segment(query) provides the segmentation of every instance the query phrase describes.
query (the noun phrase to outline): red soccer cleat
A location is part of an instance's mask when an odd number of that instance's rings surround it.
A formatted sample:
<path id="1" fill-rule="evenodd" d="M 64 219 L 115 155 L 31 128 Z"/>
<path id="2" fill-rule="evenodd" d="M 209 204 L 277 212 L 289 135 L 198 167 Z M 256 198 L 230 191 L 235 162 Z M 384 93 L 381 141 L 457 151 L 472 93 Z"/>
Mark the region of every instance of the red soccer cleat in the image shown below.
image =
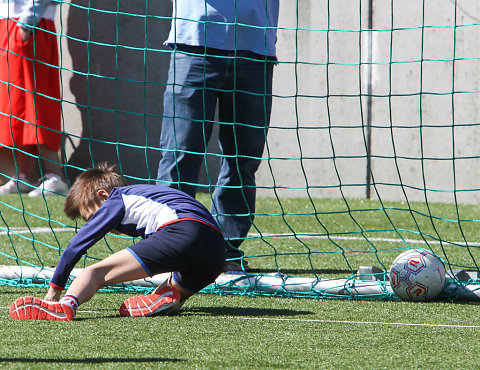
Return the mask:
<path id="1" fill-rule="evenodd" d="M 28 296 L 19 298 L 12 303 L 10 307 L 10 315 L 13 320 L 44 320 L 67 321 L 71 321 L 75 313 L 73 309 L 70 306 L 62 304 L 58 302 L 51 302 L 42 300 L 42 299 L 41 299 Z"/>
<path id="2" fill-rule="evenodd" d="M 119 310 L 121 316 L 132 316 L 136 317 L 141 316 L 148 316 L 159 315 L 168 313 L 172 308 L 180 299 L 180 295 L 177 290 L 167 285 L 156 293 L 147 295 L 130 297 L 124 301 Z"/>

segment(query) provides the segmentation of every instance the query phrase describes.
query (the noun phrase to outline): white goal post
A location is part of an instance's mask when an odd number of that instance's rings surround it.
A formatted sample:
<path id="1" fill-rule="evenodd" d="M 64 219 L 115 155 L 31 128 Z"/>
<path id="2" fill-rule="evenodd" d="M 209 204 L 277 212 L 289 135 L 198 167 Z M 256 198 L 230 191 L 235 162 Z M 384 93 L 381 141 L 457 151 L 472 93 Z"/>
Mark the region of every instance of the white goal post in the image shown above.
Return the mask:
<path id="1" fill-rule="evenodd" d="M 320 279 L 296 277 L 287 277 L 280 274 L 267 274 L 253 275 L 242 273 L 227 273 L 220 275 L 212 285 L 227 286 L 232 289 L 245 290 L 251 289 L 268 291 L 273 293 L 277 291 L 283 291 L 299 293 L 317 292 L 319 291 L 326 295 L 374 297 L 384 297 L 388 294 L 395 295 L 388 281 L 382 281 L 374 279 L 363 280 L 359 279 Z M 0 279 L 13 280 L 28 280 L 40 282 L 44 282 L 52 279 L 54 268 L 41 268 L 29 266 L 14 266 L 0 265 Z M 450 283 L 445 287 L 445 291 L 448 296 L 455 296 L 463 300 L 474 301 L 480 300 L 480 286 L 473 284 L 462 285 L 455 283 Z M 161 285 L 169 277 L 171 273 L 162 273 L 149 278 L 125 282 L 124 284 L 145 287 L 155 287 Z M 74 279 L 83 269 L 74 268 L 69 278 Z M 457 279 L 462 276 L 470 277 L 466 271 L 457 271 L 455 275 Z M 448 275 L 449 280 L 453 280 L 451 275 Z"/>

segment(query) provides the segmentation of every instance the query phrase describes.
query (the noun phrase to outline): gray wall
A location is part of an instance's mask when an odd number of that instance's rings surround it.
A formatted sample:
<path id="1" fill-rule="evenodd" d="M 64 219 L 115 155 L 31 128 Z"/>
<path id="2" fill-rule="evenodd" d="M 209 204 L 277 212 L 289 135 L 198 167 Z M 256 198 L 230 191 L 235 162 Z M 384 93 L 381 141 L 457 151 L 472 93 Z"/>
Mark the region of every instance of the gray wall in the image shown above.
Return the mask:
<path id="1" fill-rule="evenodd" d="M 258 173 L 259 194 L 271 196 L 366 197 L 367 169 L 371 166 L 370 196 L 394 200 L 419 200 L 474 203 L 480 198 L 477 182 L 480 166 L 478 93 L 479 89 L 480 4 L 474 0 L 453 1 L 415 0 L 375 1 L 371 13 L 368 0 L 338 0 L 329 2 L 314 0 L 282 0 L 277 44 L 280 63 L 276 68 L 274 80 L 274 104 L 265 158 Z M 155 178 L 159 157 L 157 148 L 161 122 L 163 93 L 169 57 L 162 45 L 169 28 L 170 1 L 149 2 L 148 19 L 143 16 L 147 11 L 140 2 L 119 2 L 120 14 L 116 13 L 117 1 L 96 2 L 95 7 L 103 7 L 108 12 L 87 11 L 88 1 L 74 1 L 60 7 L 58 30 L 66 36 L 61 39 L 63 79 L 66 155 L 74 177 L 76 167 L 83 168 L 99 161 L 119 158 L 127 175 L 140 178 Z M 216 172 L 217 162 L 208 162 L 209 172 Z M 124 15 L 120 12 L 135 13 L 140 17 Z M 373 30 L 368 32 L 370 16 Z M 96 140 L 78 140 L 80 136 Z"/>
<path id="2" fill-rule="evenodd" d="M 64 121 L 66 154 L 72 179 L 77 172 L 76 168 L 90 167 L 95 163 L 106 160 L 118 162 L 122 165 L 122 171 L 129 176 L 143 178 L 155 178 L 160 156 L 157 148 L 161 124 L 163 94 L 167 75 L 169 55 L 163 44 L 170 26 L 169 21 L 165 17 L 171 15 L 171 4 L 166 1 L 144 2 L 121 1 L 117 10 L 117 1 L 102 1 L 94 3 L 96 10 L 88 10 L 89 0 L 74 0 L 60 6 L 57 31 L 65 35 L 60 42 L 63 65 Z M 145 2 L 149 6 L 148 13 L 151 17 L 146 18 Z M 93 139 L 86 140 L 79 137 Z"/>
<path id="3" fill-rule="evenodd" d="M 276 190 L 283 196 L 304 196 L 308 194 L 323 197 L 366 197 L 367 153 L 371 159 L 371 177 L 376 185 L 370 188 L 371 196 L 384 199 L 476 203 L 479 199 L 479 130 L 480 114 L 479 109 L 480 3 L 474 0 L 458 1 L 411 0 L 375 1 L 372 10 L 373 32 L 368 32 L 369 1 L 326 1 L 283 1 L 280 23 L 285 29 L 279 31 L 278 47 L 281 64 L 277 67 L 274 92 L 276 96 L 272 120 L 273 129 L 269 132 L 269 154 L 272 159 L 263 163 L 259 176 L 259 184 L 266 187 L 278 186 L 298 189 Z M 368 122 L 371 127 L 371 145 L 367 145 L 368 139 Z M 288 28 L 310 29 L 295 32 Z M 273 194 L 272 189 L 262 192 Z M 305 160 L 288 160 L 301 157 Z M 370 103 L 371 115 L 367 115 Z M 368 96 L 370 86 L 372 98 Z"/>

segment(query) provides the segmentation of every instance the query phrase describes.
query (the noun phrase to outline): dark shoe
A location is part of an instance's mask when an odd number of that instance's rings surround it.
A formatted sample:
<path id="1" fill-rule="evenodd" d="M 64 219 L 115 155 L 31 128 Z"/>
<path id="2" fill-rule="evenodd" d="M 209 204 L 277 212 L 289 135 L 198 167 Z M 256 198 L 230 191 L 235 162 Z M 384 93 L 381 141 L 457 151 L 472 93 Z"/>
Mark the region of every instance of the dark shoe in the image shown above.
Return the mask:
<path id="1" fill-rule="evenodd" d="M 232 261 L 226 261 L 226 262 L 223 268 L 223 272 L 239 272 L 237 271 L 244 272 L 251 272 L 252 270 L 249 266 L 247 261 L 245 260 L 234 260 Z"/>

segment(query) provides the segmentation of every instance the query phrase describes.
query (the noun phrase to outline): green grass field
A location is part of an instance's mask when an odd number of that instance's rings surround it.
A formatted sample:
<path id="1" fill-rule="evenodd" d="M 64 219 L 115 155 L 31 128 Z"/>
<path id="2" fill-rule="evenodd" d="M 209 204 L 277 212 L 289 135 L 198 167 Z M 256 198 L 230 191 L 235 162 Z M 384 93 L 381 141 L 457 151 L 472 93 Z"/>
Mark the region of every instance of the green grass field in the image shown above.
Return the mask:
<path id="1" fill-rule="evenodd" d="M 17 322 L 9 318 L 8 307 L 15 298 L 25 295 L 43 296 L 47 289 L 4 286 L 0 288 L 0 317 L 2 332 L 0 351 L 0 366 L 7 368 L 81 368 L 85 367 L 118 368 L 156 368 L 160 367 L 203 368 L 479 368 L 475 340 L 480 335 L 480 322 L 475 302 L 452 302 L 417 303 L 370 300 L 292 298 L 240 295 L 199 294 L 189 300 L 180 315 L 171 317 L 120 318 L 118 309 L 128 293 L 101 292 L 83 306 L 73 322 Z M 477 226 L 480 214 L 476 207 L 432 204 L 427 207 L 423 204 L 382 203 L 362 200 L 324 200 L 286 199 L 280 205 L 276 199 L 259 199 L 255 226 L 243 247 L 252 267 L 260 273 L 280 271 L 293 276 L 346 277 L 360 265 L 388 266 L 403 248 L 428 245 L 455 267 L 474 269 L 477 260 L 479 240 Z M 54 266 L 58 260 L 60 248 L 65 248 L 74 231 L 72 223 L 62 213 L 62 198 L 32 199 L 7 196 L 0 199 L 1 231 L 0 264 L 15 264 L 22 261 L 37 265 Z M 132 239 L 109 236 L 89 251 L 89 256 L 78 265 L 89 264 L 131 243 Z M 200 197 L 206 205 L 209 198 Z"/>
<path id="2" fill-rule="evenodd" d="M 99 293 L 83 307 L 73 322 L 18 322 L 10 319 L 7 307 L 16 296 L 28 294 L 42 295 L 45 291 L 38 291 L 0 288 L 0 320 L 3 333 L 0 350 L 1 367 L 55 368 L 80 367 L 123 368 L 156 368 L 160 367 L 193 368 L 419 368 L 478 368 L 478 350 L 474 340 L 480 335 L 480 319 L 473 304 L 434 303 L 422 304 L 398 302 L 292 299 L 265 297 L 222 296 L 201 294 L 191 298 L 181 315 L 173 317 L 123 318 L 118 316 L 118 308 L 127 295 L 118 293 Z"/>

